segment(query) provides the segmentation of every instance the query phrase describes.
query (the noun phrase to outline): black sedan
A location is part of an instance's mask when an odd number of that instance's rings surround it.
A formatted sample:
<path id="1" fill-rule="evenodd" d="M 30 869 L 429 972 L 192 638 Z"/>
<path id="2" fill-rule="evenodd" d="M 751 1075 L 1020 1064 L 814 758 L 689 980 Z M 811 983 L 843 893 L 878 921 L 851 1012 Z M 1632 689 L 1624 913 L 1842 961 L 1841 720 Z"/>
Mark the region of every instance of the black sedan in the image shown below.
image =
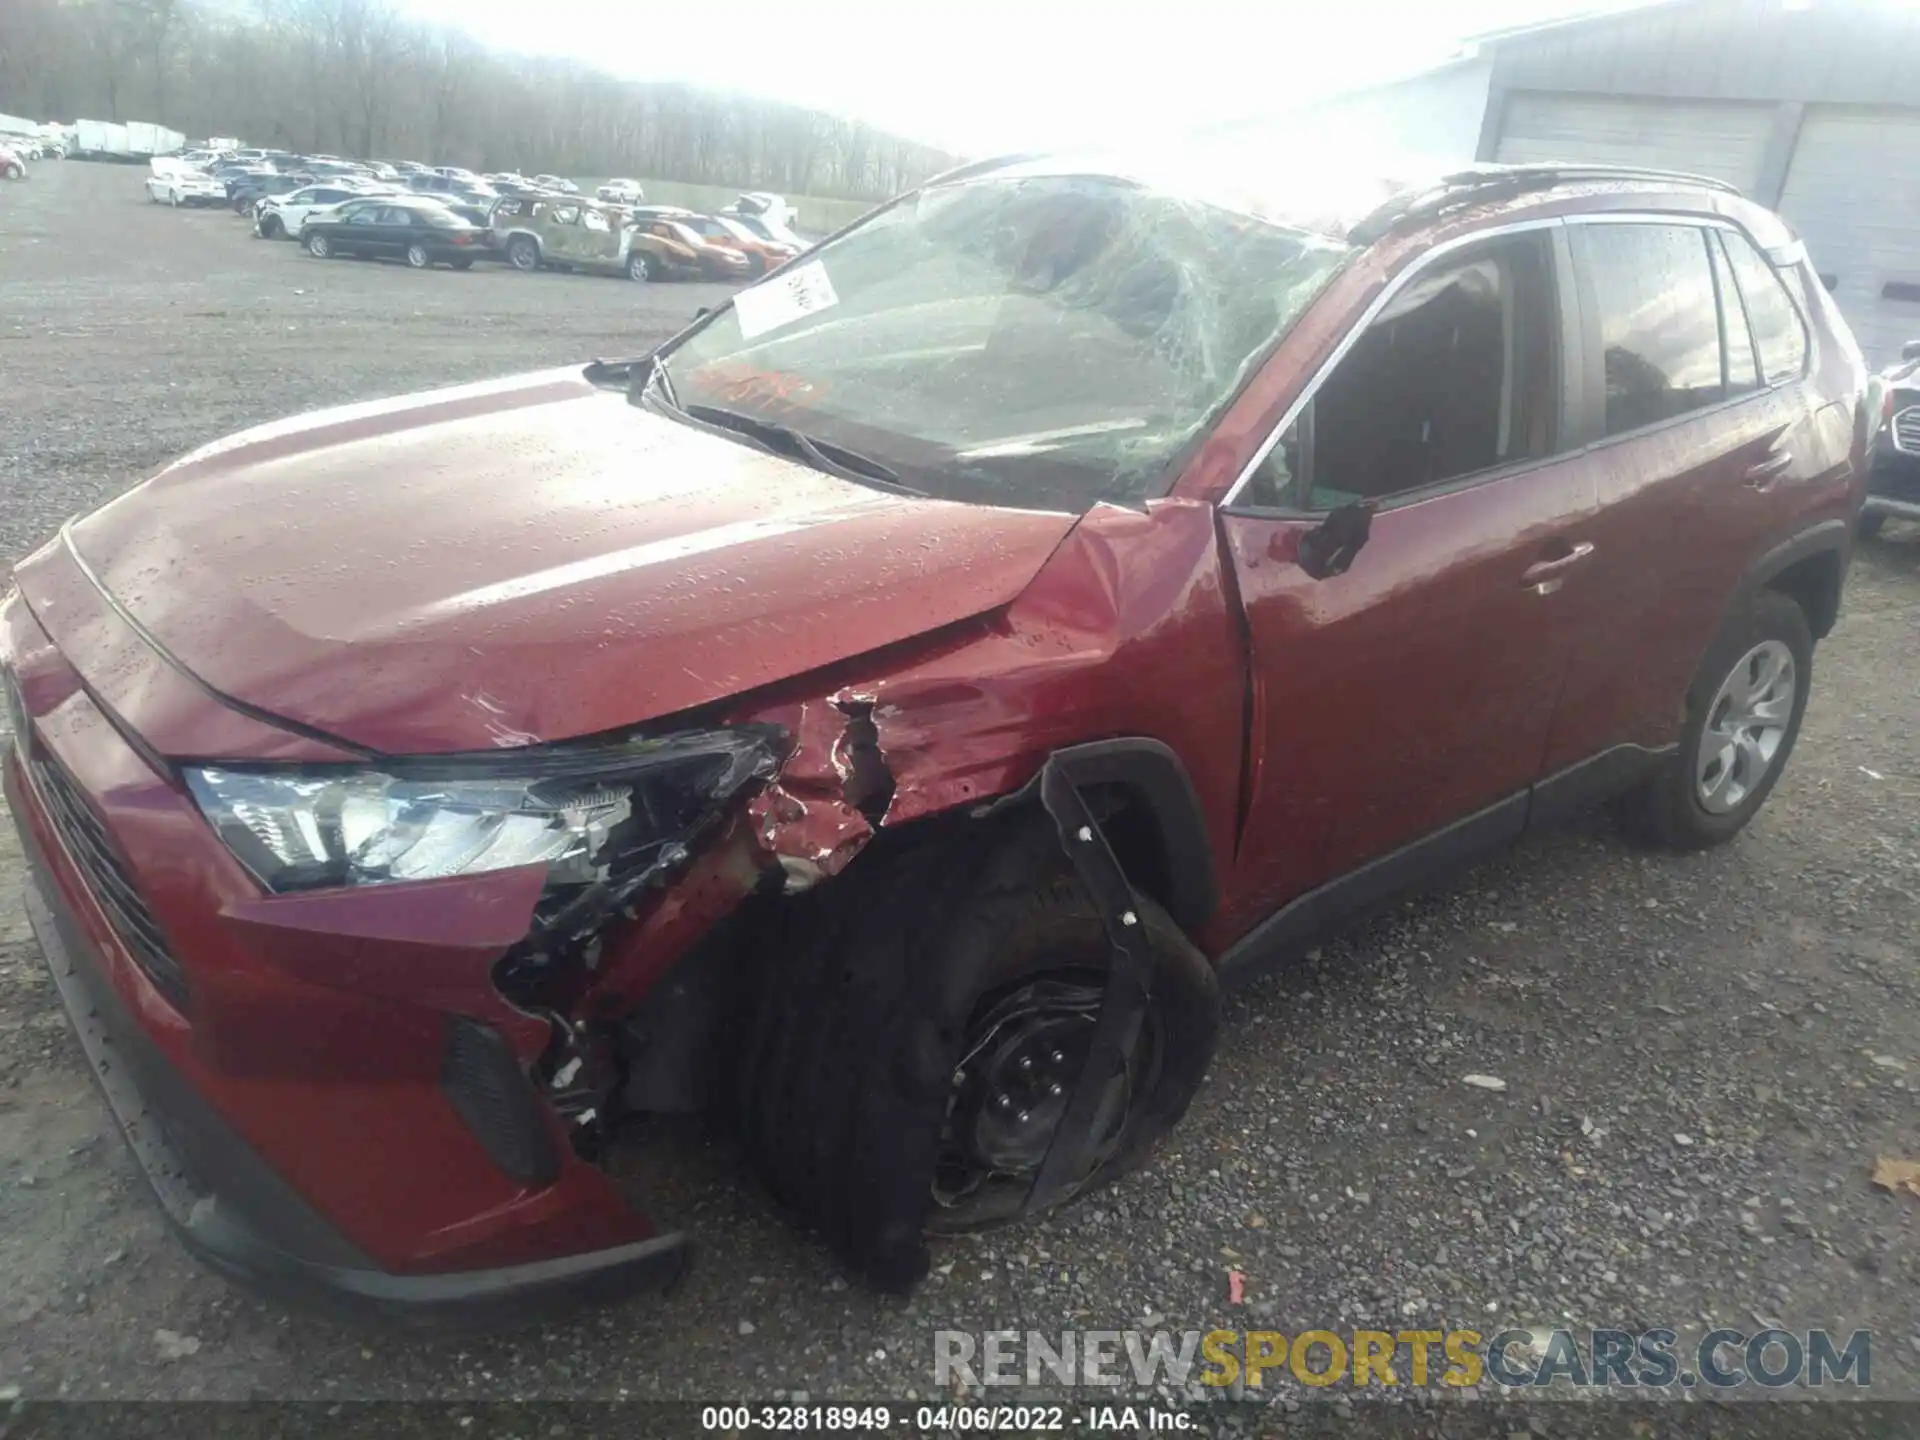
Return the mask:
<path id="1" fill-rule="evenodd" d="M 307 221 L 301 234 L 309 253 L 319 259 L 341 255 L 400 259 L 420 270 L 441 263 L 466 271 L 485 252 L 491 233 L 429 199 L 400 195 L 381 195 L 350 201 Z"/>
<path id="2" fill-rule="evenodd" d="M 237 214 L 249 215 L 259 200 L 272 195 L 286 194 L 312 183 L 311 177 L 299 174 L 264 173 L 248 175 L 229 180 L 227 186 L 230 204 Z"/>

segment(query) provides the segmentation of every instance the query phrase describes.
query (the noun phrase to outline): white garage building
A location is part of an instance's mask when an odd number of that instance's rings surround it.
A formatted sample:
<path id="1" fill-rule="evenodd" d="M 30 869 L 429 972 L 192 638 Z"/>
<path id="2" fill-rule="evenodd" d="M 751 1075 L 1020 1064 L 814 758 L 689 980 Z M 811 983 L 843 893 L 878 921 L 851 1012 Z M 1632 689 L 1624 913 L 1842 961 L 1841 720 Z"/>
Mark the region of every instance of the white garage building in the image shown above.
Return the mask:
<path id="1" fill-rule="evenodd" d="M 1585 160 L 1679 169 L 1719 177 L 1781 212 L 1800 230 L 1821 273 L 1876 367 L 1897 358 L 1903 342 L 1920 338 L 1920 6 L 1889 0 L 1670 0 L 1638 8 L 1479 37 L 1459 60 L 1435 70 L 1316 105 L 1304 115 L 1324 137 L 1330 122 L 1370 144 L 1395 145 L 1432 162 Z"/>

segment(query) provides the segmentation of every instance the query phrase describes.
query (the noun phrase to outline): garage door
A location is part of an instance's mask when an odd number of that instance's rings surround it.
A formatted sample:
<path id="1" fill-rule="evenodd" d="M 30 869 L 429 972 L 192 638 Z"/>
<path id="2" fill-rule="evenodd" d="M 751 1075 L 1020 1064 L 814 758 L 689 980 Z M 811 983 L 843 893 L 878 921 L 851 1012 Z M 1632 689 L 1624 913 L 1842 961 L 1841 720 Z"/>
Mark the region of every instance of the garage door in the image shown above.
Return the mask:
<path id="1" fill-rule="evenodd" d="M 1569 160 L 1683 170 L 1729 181 L 1748 195 L 1755 191 L 1775 109 L 1765 105 L 1632 100 L 1516 91 L 1506 99 L 1497 159 L 1511 163 Z"/>
<path id="2" fill-rule="evenodd" d="M 1920 113 L 1810 108 L 1803 122 L 1779 208 L 1803 235 L 1816 270 L 1826 279 L 1872 365 L 1878 368 L 1898 358 L 1902 343 L 1920 336 Z"/>

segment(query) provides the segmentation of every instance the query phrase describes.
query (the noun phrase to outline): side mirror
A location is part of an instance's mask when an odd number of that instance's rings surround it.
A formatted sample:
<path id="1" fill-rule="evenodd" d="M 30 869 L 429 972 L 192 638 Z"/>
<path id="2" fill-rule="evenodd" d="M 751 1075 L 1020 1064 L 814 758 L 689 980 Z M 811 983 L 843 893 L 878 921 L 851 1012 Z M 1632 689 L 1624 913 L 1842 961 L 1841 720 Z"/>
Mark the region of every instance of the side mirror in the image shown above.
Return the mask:
<path id="1" fill-rule="evenodd" d="M 1372 508 L 1364 502 L 1355 502 L 1331 510 L 1317 527 L 1301 536 L 1298 545 L 1297 562 L 1306 573 L 1315 579 L 1323 579 L 1345 573 L 1370 535 Z"/>
<path id="2" fill-rule="evenodd" d="M 713 313 L 712 307 L 701 306 L 695 312 L 695 319 L 701 319 Z"/>
<path id="3" fill-rule="evenodd" d="M 1902 360 L 1909 360 L 1920 359 L 1920 340 L 1908 341 L 1902 348 L 1901 355 Z"/>

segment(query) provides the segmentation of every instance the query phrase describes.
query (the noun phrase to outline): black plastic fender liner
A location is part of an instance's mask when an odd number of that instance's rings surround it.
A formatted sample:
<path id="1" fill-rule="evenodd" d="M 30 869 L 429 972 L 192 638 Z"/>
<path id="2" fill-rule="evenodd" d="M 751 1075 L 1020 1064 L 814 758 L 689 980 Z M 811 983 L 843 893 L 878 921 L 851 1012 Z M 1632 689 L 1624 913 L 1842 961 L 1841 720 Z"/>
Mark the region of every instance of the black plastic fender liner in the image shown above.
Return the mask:
<path id="1" fill-rule="evenodd" d="M 1093 1122 L 1106 1087 L 1119 1075 L 1138 1040 L 1149 1002 L 1153 959 L 1138 912 L 1138 898 L 1077 787 L 1084 782 L 1066 753 L 1055 753 L 1044 765 L 1037 781 L 1041 803 L 1055 823 L 1062 846 L 1097 909 L 1114 953 L 1087 1057 L 1023 1208 L 1028 1215 L 1043 1211 L 1071 1186 L 1085 1169 Z"/>
<path id="2" fill-rule="evenodd" d="M 1159 898 L 1168 915 L 1190 935 L 1211 917 L 1217 904 L 1217 889 L 1210 843 L 1200 803 L 1188 772 L 1175 751 L 1161 741 L 1140 735 L 1082 743 L 1055 750 L 1034 780 L 988 805 L 982 813 L 991 813 L 1031 799 L 1041 790 L 1050 769 L 1065 768 L 1076 787 L 1114 786 L 1123 790 L 1148 813 L 1160 835 L 1167 866 L 1169 893 Z"/>

